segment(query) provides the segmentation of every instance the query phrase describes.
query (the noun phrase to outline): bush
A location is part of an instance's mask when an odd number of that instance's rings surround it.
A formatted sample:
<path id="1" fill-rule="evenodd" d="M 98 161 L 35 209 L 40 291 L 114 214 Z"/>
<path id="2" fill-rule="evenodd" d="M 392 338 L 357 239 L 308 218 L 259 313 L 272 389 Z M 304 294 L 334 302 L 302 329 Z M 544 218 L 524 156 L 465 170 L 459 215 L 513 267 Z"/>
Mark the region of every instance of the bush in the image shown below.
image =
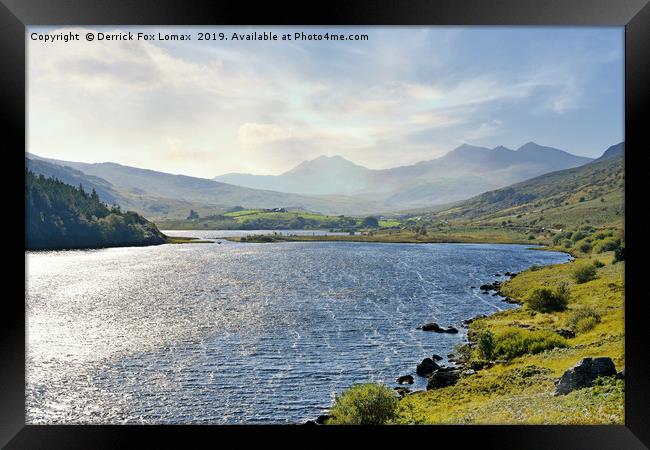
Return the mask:
<path id="1" fill-rule="evenodd" d="M 585 253 L 590 253 L 592 249 L 591 243 L 584 241 L 577 245 L 577 248 L 580 252 Z"/>
<path id="2" fill-rule="evenodd" d="M 488 330 L 482 332 L 479 336 L 477 341 L 479 353 L 482 358 L 488 360 L 492 360 L 494 353 L 495 348 L 494 337 L 493 333 Z"/>
<path id="3" fill-rule="evenodd" d="M 594 245 L 593 250 L 596 253 L 601 253 L 609 251 L 615 251 L 620 247 L 621 243 L 619 239 L 612 237 L 608 237 L 610 238 L 605 238 L 600 241 Z"/>
<path id="4" fill-rule="evenodd" d="M 582 333 L 592 330 L 601 320 L 601 315 L 594 308 L 588 307 L 583 307 L 572 312 L 568 319 L 567 323 L 568 327 L 577 333 Z"/>
<path id="5" fill-rule="evenodd" d="M 572 273 L 572 276 L 576 283 L 581 284 L 593 280 L 597 278 L 597 271 L 596 267 L 592 264 L 580 264 L 575 267 Z"/>
<path id="6" fill-rule="evenodd" d="M 602 262 L 598 260 L 597 260 L 592 264 L 597 268 L 601 268 L 605 266 L 606 265 Z"/>
<path id="7" fill-rule="evenodd" d="M 554 348 L 566 347 L 566 343 L 565 339 L 555 333 L 548 331 L 532 331 L 513 328 L 495 336 L 494 356 L 498 358 L 511 359 L 526 354 L 534 354 Z"/>
<path id="8" fill-rule="evenodd" d="M 622 245 L 619 249 L 615 250 L 614 257 L 614 263 L 625 260 L 625 247 L 623 246 Z"/>
<path id="9" fill-rule="evenodd" d="M 554 292 L 553 290 L 546 288 L 537 288 L 531 292 L 526 302 L 529 307 L 535 311 L 544 312 L 560 311 L 566 309 L 570 298 L 570 291 L 566 283 L 561 283 Z"/>
<path id="10" fill-rule="evenodd" d="M 335 403 L 330 413 L 331 417 L 327 422 L 328 424 L 349 425 L 380 425 L 385 424 L 394 419 L 396 416 L 398 404 L 398 400 L 394 392 L 386 386 L 374 383 L 367 383 L 352 386 L 335 399 Z"/>

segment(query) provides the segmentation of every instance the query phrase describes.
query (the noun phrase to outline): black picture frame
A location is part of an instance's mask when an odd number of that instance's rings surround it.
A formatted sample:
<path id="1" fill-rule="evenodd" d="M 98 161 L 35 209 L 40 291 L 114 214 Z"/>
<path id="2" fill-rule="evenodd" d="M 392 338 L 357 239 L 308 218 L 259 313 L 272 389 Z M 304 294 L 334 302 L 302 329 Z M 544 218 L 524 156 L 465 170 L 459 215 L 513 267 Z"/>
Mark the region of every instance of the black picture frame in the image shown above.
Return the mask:
<path id="1" fill-rule="evenodd" d="M 334 0 L 316 3 L 260 2 L 256 5 L 245 1 L 119 0 L 0 0 L 0 96 L 6 173 L 18 174 L 18 178 L 9 177 L 5 192 L 11 192 L 10 215 L 15 218 L 24 206 L 19 166 L 25 162 L 17 147 L 26 147 L 25 132 L 25 78 L 26 26 L 35 25 L 334 25 L 515 25 L 624 26 L 625 30 L 626 252 L 626 397 L 624 426 L 481 426 L 383 427 L 371 429 L 364 446 L 396 436 L 404 445 L 457 445 L 470 443 L 481 448 L 527 449 L 633 449 L 650 447 L 650 365 L 644 284 L 643 256 L 647 254 L 648 240 L 644 234 L 644 201 L 640 194 L 644 191 L 650 149 L 647 130 L 650 123 L 650 7 L 647 0 L 435 0 L 363 0 Z M 225 438 L 237 436 L 239 446 L 259 437 L 281 439 L 286 443 L 295 433 L 304 436 L 306 445 L 346 439 L 369 428 L 360 427 L 254 426 L 186 426 L 25 426 L 25 311 L 16 294 L 5 296 L 3 304 L 0 356 L 0 443 L 5 448 L 106 448 L 125 447 L 141 440 L 149 447 L 190 446 L 186 440 L 203 439 L 210 446 L 225 445 Z M 14 241 L 16 260 L 25 255 L 20 239 L 8 239 Z M 7 278 L 15 287 L 21 283 L 18 276 Z"/>

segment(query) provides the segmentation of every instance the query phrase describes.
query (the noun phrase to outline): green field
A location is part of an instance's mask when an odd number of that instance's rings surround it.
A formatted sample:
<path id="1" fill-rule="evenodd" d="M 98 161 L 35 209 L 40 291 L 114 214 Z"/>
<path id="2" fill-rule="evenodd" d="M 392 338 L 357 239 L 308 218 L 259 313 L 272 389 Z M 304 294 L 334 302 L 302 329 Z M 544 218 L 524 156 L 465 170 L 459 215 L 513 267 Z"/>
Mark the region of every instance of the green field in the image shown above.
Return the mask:
<path id="1" fill-rule="evenodd" d="M 363 218 L 346 216 L 332 216 L 302 211 L 277 211 L 261 209 L 244 209 L 195 219 L 173 220 L 160 220 L 156 222 L 158 228 L 171 230 L 214 229 L 232 230 L 237 229 L 249 230 L 260 229 L 278 230 L 297 229 L 353 229 L 364 228 Z M 393 219 L 385 219 L 379 218 L 378 224 L 380 228 L 396 227 L 400 225 L 400 221 Z"/>

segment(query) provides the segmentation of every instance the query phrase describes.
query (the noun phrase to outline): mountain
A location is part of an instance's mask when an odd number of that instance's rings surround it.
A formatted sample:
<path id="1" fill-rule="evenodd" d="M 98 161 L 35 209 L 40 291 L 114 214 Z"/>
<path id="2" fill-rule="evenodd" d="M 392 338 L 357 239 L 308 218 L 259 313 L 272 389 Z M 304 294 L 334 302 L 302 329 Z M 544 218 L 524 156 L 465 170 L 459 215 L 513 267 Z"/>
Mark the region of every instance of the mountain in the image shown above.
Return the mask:
<path id="1" fill-rule="evenodd" d="M 603 160 L 621 156 L 621 157 L 624 156 L 624 142 L 614 145 L 610 146 L 597 160 Z"/>
<path id="2" fill-rule="evenodd" d="M 353 195 L 357 192 L 366 189 L 371 182 L 373 172 L 369 169 L 351 162 L 340 156 L 320 156 L 312 160 L 303 162 L 294 168 L 280 175 L 256 175 L 236 173 L 232 173 L 214 177 L 213 180 L 252 188 L 313 195 Z"/>
<path id="3" fill-rule="evenodd" d="M 500 146 L 491 149 L 464 144 L 439 158 L 410 165 L 381 170 L 373 170 L 353 163 L 339 156 L 327 157 L 323 156 L 301 163 L 293 169 L 276 176 L 259 176 L 248 174 L 228 174 L 213 178 L 218 181 L 249 187 L 317 195 L 331 194 L 357 196 L 380 204 L 382 210 L 415 208 L 458 201 L 488 190 L 495 189 L 548 172 L 579 166 L 591 162 L 591 158 L 580 157 L 555 148 L 543 146 L 530 142 L 515 150 Z"/>
<path id="4" fill-rule="evenodd" d="M 622 143 L 609 148 L 603 156 L 608 156 L 578 167 L 549 173 L 499 189 L 487 192 L 458 203 L 447 209 L 430 213 L 428 217 L 437 220 L 470 221 L 475 224 L 487 225 L 506 224 L 510 226 L 543 226 L 551 228 L 563 228 L 588 223 L 592 225 L 609 225 L 622 222 L 624 215 L 624 161 L 622 151 L 616 150 L 625 147 Z"/>
<path id="5" fill-rule="evenodd" d="M 54 178 L 37 175 L 27 169 L 25 175 L 25 199 L 26 219 L 25 242 L 27 250 L 44 249 L 93 248 L 100 247 L 154 245 L 166 243 L 166 236 L 159 231 L 155 225 L 134 212 L 123 212 L 118 208 L 114 207 L 110 209 L 102 202 L 94 189 L 88 192 L 83 188 L 70 185 Z"/>
<path id="6" fill-rule="evenodd" d="M 381 205 L 365 200 L 343 196 L 311 196 L 242 187 L 206 179 L 182 175 L 178 175 L 127 166 L 109 162 L 101 163 L 86 163 L 66 161 L 43 158 L 30 154 L 27 158 L 27 165 L 35 172 L 68 180 L 76 185 L 81 184 L 94 187 L 102 184 L 101 198 L 139 212 L 153 218 L 184 218 L 191 208 L 214 212 L 236 206 L 243 206 L 247 208 L 267 208 L 282 207 L 315 211 L 327 214 L 363 214 L 377 211 Z"/>

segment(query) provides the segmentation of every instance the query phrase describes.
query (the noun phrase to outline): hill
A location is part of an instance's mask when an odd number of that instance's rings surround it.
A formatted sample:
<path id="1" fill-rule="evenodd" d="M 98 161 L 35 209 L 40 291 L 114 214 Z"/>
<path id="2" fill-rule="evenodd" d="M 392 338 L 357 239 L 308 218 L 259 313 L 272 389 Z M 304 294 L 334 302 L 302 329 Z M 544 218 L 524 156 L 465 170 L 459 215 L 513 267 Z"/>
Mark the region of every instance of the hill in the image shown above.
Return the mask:
<path id="1" fill-rule="evenodd" d="M 549 173 L 503 188 L 487 192 L 457 204 L 450 208 L 425 215 L 428 219 L 454 221 L 470 221 L 475 225 L 534 226 L 560 229 L 584 224 L 597 225 L 621 225 L 624 215 L 624 168 L 622 150 L 612 156 L 611 148 L 622 148 L 624 143 L 609 148 L 604 155 L 610 155 L 580 167 Z"/>
<path id="2" fill-rule="evenodd" d="M 166 237 L 153 224 L 134 212 L 124 212 L 118 207 L 109 208 L 102 202 L 94 189 L 89 193 L 81 187 L 75 187 L 53 178 L 47 178 L 26 170 L 25 191 L 26 225 L 26 250 L 48 249 L 91 248 L 104 247 L 154 245 L 166 243 Z"/>
<path id="3" fill-rule="evenodd" d="M 102 163 L 86 163 L 47 159 L 30 154 L 28 158 L 28 166 L 37 173 L 45 172 L 49 175 L 54 165 L 59 171 L 66 170 L 66 176 L 72 177 L 72 170 L 79 176 L 85 176 L 88 181 L 100 179 L 111 187 L 111 196 L 121 205 L 135 210 L 153 219 L 183 219 L 191 208 L 205 213 L 224 211 L 233 206 L 240 205 L 249 208 L 270 208 L 281 207 L 314 211 L 329 214 L 371 213 L 380 208 L 378 204 L 357 198 L 342 196 L 311 196 L 248 188 L 196 177 L 172 174 L 122 165 L 110 162 Z M 44 162 L 50 166 L 43 166 Z"/>

